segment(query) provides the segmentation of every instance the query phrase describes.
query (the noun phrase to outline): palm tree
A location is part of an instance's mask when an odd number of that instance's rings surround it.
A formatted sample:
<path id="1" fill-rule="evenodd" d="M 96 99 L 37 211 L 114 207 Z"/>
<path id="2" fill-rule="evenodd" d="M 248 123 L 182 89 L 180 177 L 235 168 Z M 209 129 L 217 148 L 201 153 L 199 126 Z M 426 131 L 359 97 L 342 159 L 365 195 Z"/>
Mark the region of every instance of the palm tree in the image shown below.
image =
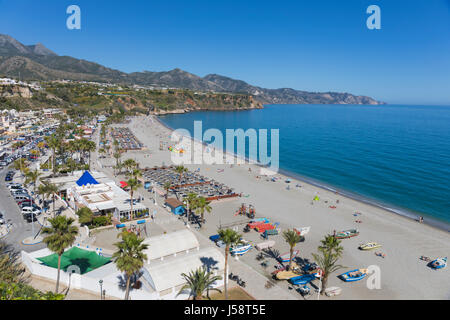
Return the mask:
<path id="1" fill-rule="evenodd" d="M 43 183 L 39 185 L 37 193 L 42 197 L 43 203 L 45 206 L 45 202 L 48 194 L 47 191 L 46 185 Z"/>
<path id="2" fill-rule="evenodd" d="M 231 229 L 219 229 L 218 232 L 221 241 L 222 240 L 225 244 L 225 257 L 224 278 L 225 297 L 226 301 L 228 299 L 227 282 L 227 267 L 228 257 L 230 249 L 230 247 L 239 244 L 241 241 L 241 235 L 235 231 Z"/>
<path id="3" fill-rule="evenodd" d="M 187 203 L 188 207 L 188 221 L 191 214 L 192 210 L 196 210 L 195 209 L 196 200 L 198 196 L 196 193 L 189 193 L 186 198 Z"/>
<path id="4" fill-rule="evenodd" d="M 315 261 L 319 267 L 322 271 L 322 280 L 321 295 L 326 288 L 328 278 L 330 274 L 344 267 L 344 266 L 337 264 L 339 259 L 343 252 L 343 248 L 340 244 L 340 241 L 337 242 L 330 240 L 330 237 L 335 238 L 331 235 L 328 235 L 321 241 L 322 245 L 318 247 L 318 254 L 312 254 Z"/>
<path id="5" fill-rule="evenodd" d="M 181 274 L 187 283 L 181 288 L 177 295 L 177 296 L 187 289 L 190 289 L 190 294 L 193 298 L 193 300 L 202 300 L 203 295 L 205 291 L 209 299 L 209 291 L 213 290 L 221 292 L 221 290 L 212 287 L 216 281 L 223 279 L 221 276 L 214 276 L 212 272 L 208 270 L 203 266 L 194 271 L 191 271 L 188 275 L 184 273 Z"/>
<path id="6" fill-rule="evenodd" d="M 40 171 L 36 169 L 35 170 L 27 172 L 26 175 L 26 180 L 25 182 L 26 184 L 31 183 L 33 184 L 33 193 L 36 193 L 36 188 L 37 182 L 42 174 L 42 173 L 38 172 Z"/>
<path id="7" fill-rule="evenodd" d="M 76 161 L 72 158 L 68 158 L 66 162 L 66 165 L 69 172 L 73 174 L 73 170 L 74 171 L 77 169 L 78 165 Z"/>
<path id="8" fill-rule="evenodd" d="M 293 261 L 293 257 L 294 249 L 297 243 L 299 243 L 302 239 L 302 237 L 294 230 L 287 230 L 283 232 L 283 237 L 290 247 L 290 260 L 288 268 L 288 270 L 290 270 L 292 266 Z"/>
<path id="9" fill-rule="evenodd" d="M 59 190 L 57 186 L 54 184 L 47 182 L 45 182 L 45 187 L 46 195 L 52 197 L 53 207 L 53 214 L 55 214 L 55 204 L 56 192 L 57 194 Z"/>
<path id="10" fill-rule="evenodd" d="M 133 196 L 134 192 L 142 186 L 142 183 L 138 180 L 134 178 L 129 178 L 131 179 L 127 180 L 127 183 L 130 189 L 130 211 L 129 220 L 131 220 L 133 216 Z"/>
<path id="11" fill-rule="evenodd" d="M 170 182 L 165 182 L 163 186 L 166 192 L 165 197 L 166 200 L 168 197 L 169 190 L 173 187 L 172 186 Z"/>
<path id="12" fill-rule="evenodd" d="M 135 168 L 136 170 L 138 165 L 137 163 L 134 159 L 127 159 L 123 162 L 123 166 L 127 169 L 129 175 Z"/>
<path id="13" fill-rule="evenodd" d="M 14 169 L 19 171 L 24 175 L 29 170 L 28 167 L 28 162 L 23 158 L 19 158 L 13 162 L 13 167 Z"/>
<path id="14" fill-rule="evenodd" d="M 95 151 L 97 146 L 96 147 L 96 143 L 94 141 L 86 140 L 86 142 L 84 144 L 84 151 L 87 152 L 88 152 L 88 169 L 90 169 L 90 166 L 91 152 Z"/>
<path id="15" fill-rule="evenodd" d="M 205 211 L 209 213 L 213 210 L 209 204 L 211 203 L 205 199 L 207 198 L 202 197 L 198 197 L 195 201 L 196 213 L 198 213 L 201 215 L 201 219 L 202 225 L 204 222 L 204 215 Z"/>
<path id="16" fill-rule="evenodd" d="M 121 152 L 117 150 L 116 150 L 113 155 L 113 156 L 116 160 L 116 164 L 114 168 L 115 169 L 114 172 L 115 177 L 117 175 L 117 171 L 116 170 L 120 171 L 121 166 L 121 162 L 120 160 L 121 156 Z"/>
<path id="17" fill-rule="evenodd" d="M 26 270 L 23 266 L 21 262 L 21 257 L 20 252 L 15 250 L 11 244 L 7 244 L 6 242 L 0 241 L 0 283 L 12 283 L 20 285 L 27 282 Z"/>
<path id="18" fill-rule="evenodd" d="M 52 149 L 52 171 L 54 175 L 56 172 L 55 160 L 56 156 L 56 151 L 59 147 L 61 143 L 61 138 L 56 135 L 57 134 L 53 134 L 50 136 L 46 136 L 45 138 L 46 144 L 47 142 L 48 147 Z"/>
<path id="19" fill-rule="evenodd" d="M 147 258 L 147 256 L 144 252 L 148 247 L 148 245 L 141 243 L 145 240 L 140 238 L 134 233 L 129 233 L 125 231 L 120 234 L 122 241 L 115 244 L 118 249 L 112 256 L 115 261 L 117 268 L 121 271 L 125 273 L 126 277 L 126 289 L 125 300 L 129 300 L 129 295 L 130 281 L 132 276 L 138 272 L 143 266 L 144 262 Z"/>
<path id="20" fill-rule="evenodd" d="M 139 169 L 136 168 L 134 169 L 130 172 L 128 172 L 127 176 L 131 177 L 135 179 L 137 179 L 141 177 L 142 177 L 142 171 Z"/>
<path id="21" fill-rule="evenodd" d="M 330 250 L 330 251 L 335 253 L 341 256 L 343 249 L 344 248 L 340 245 L 342 241 L 336 238 L 336 237 L 332 235 L 328 235 L 322 240 L 321 241 L 321 246 L 319 246 L 319 250 L 326 251 Z"/>
<path id="22" fill-rule="evenodd" d="M 103 148 L 99 148 L 98 153 L 99 151 L 100 157 L 103 157 L 104 154 L 106 154 L 106 152 L 105 148 L 101 147 Z"/>
<path id="23" fill-rule="evenodd" d="M 181 186 L 181 182 L 183 174 L 184 173 L 188 171 L 188 169 L 181 165 L 175 167 L 175 170 L 179 175 L 180 184 Z"/>
<path id="24" fill-rule="evenodd" d="M 75 241 L 76 237 L 78 233 L 78 228 L 71 224 L 76 220 L 63 216 L 59 216 L 48 220 L 52 227 L 44 227 L 41 232 L 48 235 L 42 241 L 47 244 L 47 248 L 58 255 L 58 272 L 55 292 L 58 293 L 60 276 L 61 258 L 66 248 L 70 247 Z"/>

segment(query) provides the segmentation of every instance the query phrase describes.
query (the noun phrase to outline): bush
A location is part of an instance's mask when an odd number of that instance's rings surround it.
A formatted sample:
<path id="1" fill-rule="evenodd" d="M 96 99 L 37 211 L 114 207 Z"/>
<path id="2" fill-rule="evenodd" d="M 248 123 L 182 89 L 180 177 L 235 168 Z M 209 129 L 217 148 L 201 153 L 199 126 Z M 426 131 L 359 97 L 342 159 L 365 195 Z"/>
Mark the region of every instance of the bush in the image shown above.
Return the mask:
<path id="1" fill-rule="evenodd" d="M 84 207 L 80 209 L 75 213 L 78 215 L 80 224 L 88 225 L 92 223 L 93 221 L 93 215 L 92 211 L 88 208 L 86 207 Z"/>
<path id="2" fill-rule="evenodd" d="M 111 224 L 111 217 L 109 216 L 97 216 L 99 217 L 94 217 L 92 221 L 92 225 L 93 227 L 97 227 L 106 226 Z"/>

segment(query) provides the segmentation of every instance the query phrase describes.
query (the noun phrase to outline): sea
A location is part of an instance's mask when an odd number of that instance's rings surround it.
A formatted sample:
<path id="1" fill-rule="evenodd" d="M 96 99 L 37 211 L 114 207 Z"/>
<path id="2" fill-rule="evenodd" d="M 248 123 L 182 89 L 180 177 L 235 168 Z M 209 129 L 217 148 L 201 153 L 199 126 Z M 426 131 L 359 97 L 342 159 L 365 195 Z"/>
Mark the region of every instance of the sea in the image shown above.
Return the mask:
<path id="1" fill-rule="evenodd" d="M 450 106 L 400 105 L 266 105 L 264 109 L 256 109 L 241 111 L 200 111 L 181 114 L 170 114 L 158 117 L 164 124 L 173 129 L 188 129 L 193 136 L 194 121 L 202 121 L 203 130 L 211 128 L 219 129 L 225 135 L 225 129 L 268 129 L 270 142 L 270 129 L 279 129 L 279 162 L 280 172 L 287 175 L 383 208 L 414 219 L 422 215 L 425 221 L 450 232 Z M 240 156 L 249 156 L 247 149 Z"/>

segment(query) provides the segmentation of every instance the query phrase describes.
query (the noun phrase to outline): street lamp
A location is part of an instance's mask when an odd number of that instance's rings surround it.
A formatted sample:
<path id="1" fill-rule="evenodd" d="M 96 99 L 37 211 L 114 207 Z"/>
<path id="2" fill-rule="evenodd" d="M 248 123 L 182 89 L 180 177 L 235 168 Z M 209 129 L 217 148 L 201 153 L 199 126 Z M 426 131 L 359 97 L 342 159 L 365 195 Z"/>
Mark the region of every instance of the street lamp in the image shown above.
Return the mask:
<path id="1" fill-rule="evenodd" d="M 103 299 L 103 289 L 102 288 L 103 280 L 99 280 L 100 288 L 100 295 L 102 301 Z"/>

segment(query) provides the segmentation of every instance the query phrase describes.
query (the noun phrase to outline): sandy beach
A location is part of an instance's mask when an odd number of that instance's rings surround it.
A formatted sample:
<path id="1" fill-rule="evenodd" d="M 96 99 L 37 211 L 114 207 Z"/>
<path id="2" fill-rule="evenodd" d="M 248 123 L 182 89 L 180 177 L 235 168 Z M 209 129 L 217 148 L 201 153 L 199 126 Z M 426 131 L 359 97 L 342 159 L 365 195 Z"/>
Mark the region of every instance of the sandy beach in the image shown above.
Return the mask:
<path id="1" fill-rule="evenodd" d="M 298 257 L 312 259 L 311 253 L 315 253 L 320 242 L 326 234 L 331 234 L 335 231 L 357 228 L 361 233 L 356 237 L 343 240 L 344 252 L 339 264 L 346 266 L 329 277 L 328 286 L 338 286 L 343 288 L 343 294 L 336 299 L 450 299 L 450 278 L 448 268 L 436 271 L 426 266 L 427 263 L 419 259 L 422 255 L 434 259 L 438 257 L 447 256 L 450 252 L 450 238 L 449 233 L 382 209 L 291 178 L 290 188 L 287 190 L 286 176 L 277 173 L 277 182 L 271 181 L 270 177 L 261 176 L 257 164 L 234 165 L 232 168 L 228 165 L 184 165 L 191 170 L 200 169 L 200 173 L 234 188 L 237 193 L 243 193 L 243 197 L 212 203 L 213 212 L 206 215 L 207 222 L 199 232 L 207 236 L 215 234 L 218 226 L 244 219 L 234 214 L 241 203 L 251 204 L 255 207 L 257 217 L 266 217 L 280 224 L 281 230 L 310 226 L 311 230 L 306 237 L 306 241 L 297 245 L 296 249 L 300 250 Z M 171 153 L 166 146 L 174 144 L 170 140 L 171 131 L 151 116 L 145 117 L 133 118 L 129 124 L 117 126 L 127 126 L 145 146 L 145 150 L 128 152 L 122 157 L 137 159 L 143 168 L 171 164 Z M 381 273 L 381 289 L 368 289 L 365 280 L 354 283 L 345 283 L 335 276 L 347 271 L 358 268 L 366 268 L 371 265 L 379 266 Z M 269 268 L 262 268 L 256 259 L 257 250 L 240 257 L 240 260 L 269 279 L 275 261 L 270 261 Z M 379 250 L 362 251 L 358 249 L 359 244 L 374 240 L 383 245 Z M 279 235 L 270 239 L 276 241 L 276 249 L 283 253 L 288 251 L 289 247 Z M 256 243 L 263 241 L 256 231 L 243 234 L 246 239 Z M 380 251 L 386 254 L 385 258 L 374 255 L 374 251 Z M 289 290 L 286 280 L 277 283 Z M 315 196 L 319 197 L 320 201 L 312 201 Z M 163 151 L 158 149 L 163 142 Z M 238 227 L 241 234 L 243 225 Z M 357 211 L 360 215 L 354 216 Z"/>

